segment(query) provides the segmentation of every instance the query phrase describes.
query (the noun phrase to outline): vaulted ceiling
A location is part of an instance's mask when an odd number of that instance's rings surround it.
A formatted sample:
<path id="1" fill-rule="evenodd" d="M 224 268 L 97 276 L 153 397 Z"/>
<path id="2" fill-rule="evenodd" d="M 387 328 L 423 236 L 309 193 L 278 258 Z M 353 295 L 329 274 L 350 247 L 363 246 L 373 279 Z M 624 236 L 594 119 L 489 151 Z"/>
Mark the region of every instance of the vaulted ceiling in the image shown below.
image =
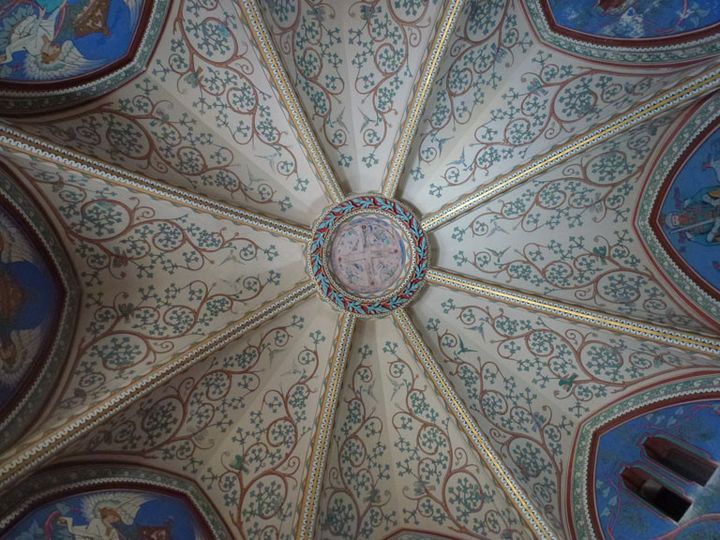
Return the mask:
<path id="1" fill-rule="evenodd" d="M 7 2 L 0 13 L 0 182 L 0 534 L 27 539 L 102 522 L 111 530 L 111 503 L 119 523 L 173 519 L 178 538 L 629 538 L 680 537 L 719 531 L 720 496 L 702 499 L 680 523 L 659 520 L 619 487 L 618 466 L 641 457 L 613 456 L 605 432 L 632 444 L 630 433 L 612 430 L 628 418 L 690 442 L 711 460 L 720 461 L 713 437 L 678 431 L 684 402 L 706 426 L 716 418 L 720 370 L 720 5 L 717 1 L 593 0 L 510 0 L 206 1 L 80 0 L 73 2 Z M 332 234 L 356 212 L 389 218 L 410 247 L 407 278 L 380 298 L 355 295 L 333 276 Z M 647 420 L 648 405 L 668 412 Z M 398 252 L 383 251 L 386 265 Z"/>

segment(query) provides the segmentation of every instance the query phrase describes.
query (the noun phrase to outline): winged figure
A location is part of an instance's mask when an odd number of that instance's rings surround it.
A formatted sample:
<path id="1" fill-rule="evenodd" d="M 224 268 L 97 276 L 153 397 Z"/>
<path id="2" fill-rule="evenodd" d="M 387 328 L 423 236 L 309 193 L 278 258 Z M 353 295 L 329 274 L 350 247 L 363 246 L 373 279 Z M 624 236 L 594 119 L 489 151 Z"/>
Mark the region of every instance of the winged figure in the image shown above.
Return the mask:
<path id="1" fill-rule="evenodd" d="M 97 494 L 89 494 L 84 497 L 81 507 L 82 514 L 87 524 L 81 525 L 76 524 L 73 518 L 65 516 L 51 516 L 47 522 L 53 522 L 64 528 L 73 540 L 128 540 L 142 537 L 141 527 L 135 525 L 135 520 L 140 507 L 151 499 L 145 494 L 122 491 L 116 492 L 105 492 Z"/>
<path id="2" fill-rule="evenodd" d="M 4 6 L 0 6 L 0 68 L 7 63 L 16 69 L 21 66 L 22 77 L 26 80 L 56 80 L 70 78 L 91 73 L 105 66 L 108 60 L 101 54 L 88 58 L 80 49 L 79 40 L 92 34 L 104 36 L 105 43 L 113 42 L 115 47 L 128 37 L 122 37 L 135 26 L 139 18 L 144 4 L 143 0 L 76 0 L 72 2 L 65 0 L 11 0 Z M 118 6 L 123 5 L 129 19 L 123 19 L 123 28 L 113 27 L 111 17 L 117 17 Z M 104 46 L 100 44 L 98 51 L 102 51 Z"/>

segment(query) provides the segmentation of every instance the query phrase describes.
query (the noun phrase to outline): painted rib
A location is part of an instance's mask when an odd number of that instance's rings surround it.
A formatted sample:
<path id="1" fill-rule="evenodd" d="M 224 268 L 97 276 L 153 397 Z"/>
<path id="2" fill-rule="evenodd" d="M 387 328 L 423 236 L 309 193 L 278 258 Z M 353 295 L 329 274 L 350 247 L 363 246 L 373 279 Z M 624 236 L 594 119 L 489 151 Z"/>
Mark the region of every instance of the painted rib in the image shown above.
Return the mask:
<path id="1" fill-rule="evenodd" d="M 279 97 L 285 107 L 311 162 L 315 168 L 319 179 L 329 200 L 334 203 L 342 201 L 345 196 L 310 124 L 284 68 L 255 0 L 243 0 L 238 3 L 244 15 L 244 19 L 268 70 Z"/>
<path id="2" fill-rule="evenodd" d="M 310 239 L 310 229 L 214 200 L 205 196 L 133 173 L 93 158 L 89 158 L 77 152 L 69 151 L 55 145 L 25 134 L 7 126 L 0 124 L 0 147 L 13 151 L 61 164 L 70 169 L 96 177 L 104 181 L 146 193 L 153 197 L 192 208 L 208 214 L 259 230 L 282 236 L 294 241 L 305 243 Z"/>
<path id="3" fill-rule="evenodd" d="M 389 161 L 382 189 L 382 194 L 387 197 L 393 197 L 396 193 L 401 175 L 404 169 L 411 146 L 415 136 L 420 119 L 431 91 L 431 87 L 459 14 L 465 0 L 447 0 L 440 18 L 433 42 L 425 59 L 419 80 L 416 84 L 400 132 L 399 137 L 395 143 L 392 156 Z"/>
<path id="4" fill-rule="evenodd" d="M 517 169 L 484 186 L 472 193 L 461 197 L 454 202 L 436 212 L 430 214 L 421 219 L 423 230 L 429 231 L 447 223 L 494 197 L 532 178 L 539 173 L 548 169 L 602 141 L 606 140 L 623 130 L 638 124 L 663 112 L 715 89 L 720 85 L 720 68 L 715 68 L 645 103 L 628 113 L 624 114 L 547 154 L 540 157 L 528 165 Z"/>
<path id="5" fill-rule="evenodd" d="M 219 350 L 313 294 L 315 290 L 313 282 L 308 281 L 270 302 L 220 331 L 208 337 L 164 365 L 152 371 L 106 400 L 57 428 L 25 441 L 20 441 L 20 447 L 13 451 L 8 452 L 0 458 L 0 490 L 27 474 L 55 455 L 61 450 L 80 437 L 176 376 Z"/>
<path id="6" fill-rule="evenodd" d="M 401 331 L 407 343 L 411 347 L 426 375 L 430 379 L 465 434 L 512 503 L 540 539 L 556 539 L 555 535 L 532 504 L 527 498 L 503 464 L 458 396 L 437 364 L 425 343 L 405 310 L 401 308 L 393 312 L 394 321 Z"/>
<path id="7" fill-rule="evenodd" d="M 314 538 L 320 497 L 320 491 L 326 467 L 329 447 L 343 379 L 356 322 L 356 316 L 348 312 L 343 312 L 339 320 L 334 352 L 330 360 L 317 428 L 313 438 L 308 471 L 301 500 L 296 529 L 296 539 L 309 539 Z"/>
<path id="8" fill-rule="evenodd" d="M 466 292 L 490 300 L 497 300 L 513 305 L 529 308 L 533 310 L 600 328 L 631 335 L 678 347 L 709 353 L 720 354 L 720 340 L 694 333 L 684 332 L 661 326 L 581 308 L 561 302 L 546 300 L 538 296 L 522 293 L 438 269 L 429 269 L 426 276 L 427 282 Z"/>

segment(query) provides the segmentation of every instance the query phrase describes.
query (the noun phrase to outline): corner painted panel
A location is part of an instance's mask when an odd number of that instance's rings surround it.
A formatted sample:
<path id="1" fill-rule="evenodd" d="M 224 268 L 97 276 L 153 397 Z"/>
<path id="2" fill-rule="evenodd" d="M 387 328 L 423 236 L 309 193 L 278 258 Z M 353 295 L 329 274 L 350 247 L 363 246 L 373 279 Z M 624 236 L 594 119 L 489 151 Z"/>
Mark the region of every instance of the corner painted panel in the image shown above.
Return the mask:
<path id="1" fill-rule="evenodd" d="M 700 32 L 711 29 L 720 23 L 720 2 L 716 0 L 575 0 L 571 3 L 564 0 L 542 0 L 543 6 L 557 25 L 565 30 L 592 38 L 607 40 L 641 40 L 676 37 Z"/>
<path id="2" fill-rule="evenodd" d="M 9 537 L 18 540 L 40 538 L 55 539 L 72 538 L 123 539 L 127 538 L 177 540 L 193 540 L 202 537 L 201 528 L 192 511 L 183 500 L 176 496 L 143 489 L 107 489 L 60 497 L 34 509 L 7 532 Z"/>
<path id="3" fill-rule="evenodd" d="M 720 536 L 720 470 L 715 469 L 704 486 L 688 480 L 650 458 L 641 445 L 647 436 L 662 436 L 702 458 L 720 465 L 720 376 L 716 373 L 706 376 L 683 378 L 634 393 L 611 404 L 583 422 L 574 443 L 574 454 L 568 479 L 567 503 L 570 510 L 571 536 L 580 540 L 654 540 L 660 538 L 667 540 L 714 539 Z M 677 522 L 657 511 L 625 487 L 620 475 L 625 466 L 642 468 L 659 482 L 693 502 Z"/>
<path id="4" fill-rule="evenodd" d="M 148 2 L 140 0 L 36 0 L 31 2 L 10 0 L 0 11 L 0 82 L 62 81 L 94 73 L 113 64 L 132 52 L 133 45 L 141 29 L 141 15 Z"/>
<path id="5" fill-rule="evenodd" d="M 642 195 L 636 213 L 636 225 L 642 241 L 658 269 L 657 274 L 665 278 L 690 302 L 707 317 L 720 323 L 720 237 L 715 229 L 720 229 L 720 207 L 715 197 L 720 195 L 720 133 L 716 132 L 720 115 L 720 95 L 712 95 L 694 105 L 678 119 L 672 129 L 672 138 L 665 141 L 661 153 L 646 177 Z"/>
<path id="6" fill-rule="evenodd" d="M 621 540 L 626 538 L 649 539 L 672 533 L 672 538 L 717 538 L 720 532 L 720 473 L 716 472 L 704 487 L 674 474 L 648 457 L 642 447 L 643 441 L 649 436 L 662 436 L 690 449 L 696 454 L 706 459 L 720 461 L 720 399 L 709 400 L 654 407 L 643 414 L 612 423 L 597 435 L 593 477 L 595 508 L 600 529 L 604 538 Z M 620 476 L 625 466 L 634 466 L 645 470 L 667 487 L 690 500 L 692 504 L 678 524 L 658 511 L 623 486 Z"/>
<path id="7" fill-rule="evenodd" d="M 548 44 L 570 53 L 613 64 L 637 64 L 663 66 L 694 61 L 716 55 L 720 50 L 720 0 L 572 0 L 525 0 L 523 4 L 540 38 Z"/>
<path id="8" fill-rule="evenodd" d="M 686 150 L 660 192 L 653 214 L 651 224 L 664 248 L 676 263 L 702 288 L 713 297 L 720 299 L 720 129 L 711 124 Z"/>
<path id="9" fill-rule="evenodd" d="M 141 467 L 118 465 L 84 465 L 55 467 L 43 470 L 29 477 L 0 499 L 0 538 L 18 540 L 64 540 L 68 539 L 143 540 L 209 540 L 213 538 L 230 538 L 227 529 L 212 505 L 195 482 L 158 470 Z"/>
<path id="10" fill-rule="evenodd" d="M 144 69 L 163 26 L 168 0 L 6 0 L 0 4 L 0 115 L 26 114 L 55 110 L 97 97 L 115 89 Z"/>
<path id="11" fill-rule="evenodd" d="M 30 378 L 45 355 L 56 329 L 63 293 L 59 280 L 49 266 L 49 260 L 28 224 L 21 221 L 8 202 L 0 193 L 0 416 L 21 391 L 25 380 Z"/>
<path id="12" fill-rule="evenodd" d="M 20 436 L 33 421 L 51 393 L 63 368 L 74 333 L 76 312 L 80 295 L 71 264 L 53 229 L 47 222 L 41 211 L 11 173 L 0 166 L 0 450 L 4 449 Z"/>

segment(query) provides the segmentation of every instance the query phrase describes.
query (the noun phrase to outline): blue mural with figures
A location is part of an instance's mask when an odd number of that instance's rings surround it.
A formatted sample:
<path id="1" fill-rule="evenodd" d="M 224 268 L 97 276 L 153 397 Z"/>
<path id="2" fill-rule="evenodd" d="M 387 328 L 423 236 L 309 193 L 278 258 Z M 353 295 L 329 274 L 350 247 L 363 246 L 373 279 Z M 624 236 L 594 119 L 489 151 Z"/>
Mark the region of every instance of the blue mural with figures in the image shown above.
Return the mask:
<path id="1" fill-rule="evenodd" d="M 32 82 L 54 82 L 70 80 L 97 72 L 112 65 L 132 52 L 133 43 L 139 30 L 144 0 L 3 0 L 0 4 L 0 82 L 5 81 L 17 83 Z"/>
<path id="2" fill-rule="evenodd" d="M 720 296 L 720 130 L 715 130 L 705 137 L 698 139 L 696 146 L 690 149 L 690 154 L 668 186 L 660 203 L 660 210 L 656 218 L 655 226 L 671 256 L 684 271 L 695 278 L 708 292 L 716 296 Z"/>
<path id="3" fill-rule="evenodd" d="M 614 39 L 639 39 L 671 37 L 704 29 L 720 22 L 720 0 L 546 0 L 556 24 L 576 32 Z"/>
<path id="4" fill-rule="evenodd" d="M 648 540 L 660 537 L 675 540 L 720 538 L 720 471 L 716 470 L 704 486 L 686 479 L 649 458 L 643 447 L 643 442 L 650 436 L 666 438 L 692 450 L 694 454 L 713 462 L 720 461 L 720 400 L 715 399 L 669 405 L 629 419 L 603 432 L 598 438 L 594 470 L 595 505 L 601 529 L 605 538 L 617 540 Z M 688 499 L 692 504 L 678 523 L 662 514 L 623 485 L 621 474 L 625 467 L 638 467 L 651 472 L 654 478 Z"/>
<path id="5" fill-rule="evenodd" d="M 62 298 L 59 286 L 46 263 L 46 258 L 28 229 L 29 225 L 21 222 L 3 205 L 0 198 L 0 412 L 16 397 L 24 380 L 31 372 L 37 361 L 43 360 L 47 352 L 48 343 L 52 339 L 55 325 Z"/>
<path id="6" fill-rule="evenodd" d="M 106 489 L 61 497 L 34 509 L 11 528 L 6 537 L 18 540 L 189 540 L 206 537 L 193 512 L 184 500 L 172 495 L 143 490 L 121 489 Z"/>

